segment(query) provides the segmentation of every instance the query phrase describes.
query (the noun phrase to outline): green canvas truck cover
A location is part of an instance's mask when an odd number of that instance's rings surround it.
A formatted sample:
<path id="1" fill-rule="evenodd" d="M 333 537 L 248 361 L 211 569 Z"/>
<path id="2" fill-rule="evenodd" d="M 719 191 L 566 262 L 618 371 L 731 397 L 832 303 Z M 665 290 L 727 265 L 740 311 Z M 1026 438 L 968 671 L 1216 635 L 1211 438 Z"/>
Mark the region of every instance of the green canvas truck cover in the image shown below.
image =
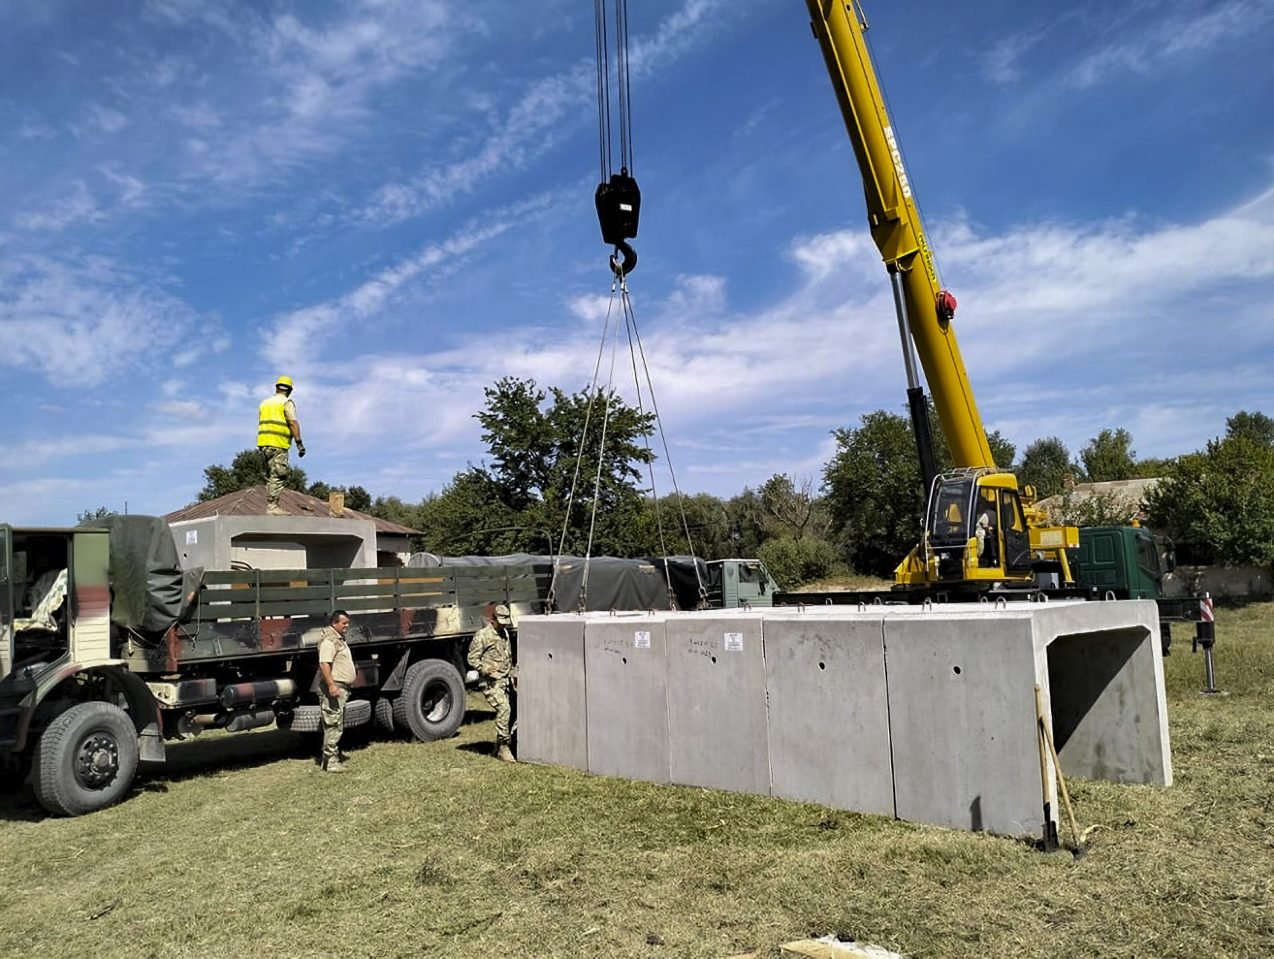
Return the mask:
<path id="1" fill-rule="evenodd" d="M 150 635 L 162 635 L 170 626 L 185 619 L 197 595 L 202 569 L 184 570 L 168 524 L 162 518 L 137 515 L 117 515 L 92 523 L 94 528 L 107 528 L 110 533 L 110 572 L 112 592 L 112 623 Z"/>

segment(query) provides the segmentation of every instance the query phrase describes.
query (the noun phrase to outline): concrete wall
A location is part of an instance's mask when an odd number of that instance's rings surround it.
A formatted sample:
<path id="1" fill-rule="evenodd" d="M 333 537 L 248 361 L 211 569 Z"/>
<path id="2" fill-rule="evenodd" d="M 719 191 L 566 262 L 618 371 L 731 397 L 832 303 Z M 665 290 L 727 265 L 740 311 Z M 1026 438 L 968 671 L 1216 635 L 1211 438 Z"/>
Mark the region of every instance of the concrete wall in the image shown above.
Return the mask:
<path id="1" fill-rule="evenodd" d="M 336 519 L 282 516 L 217 516 L 171 523 L 170 528 L 184 566 L 227 571 L 235 558 L 257 568 L 286 568 L 277 565 L 290 547 L 304 547 L 304 563 L 289 568 L 372 568 L 376 567 L 377 539 L 375 525 L 371 520 Z"/>
<path id="2" fill-rule="evenodd" d="M 1066 775 L 1169 786 L 1172 776 L 1156 606 L 1148 601 L 1127 602 L 848 608 L 832 607 L 618 616 L 604 614 L 529 616 L 520 621 L 519 681 L 522 688 L 519 722 L 522 758 L 557 763 L 604 774 L 757 793 L 952 827 L 1028 836 L 1042 836 L 1046 802 L 1054 825 L 1058 808 L 1056 783 L 1042 790 L 1035 689 L 1038 684 Z M 562 691 L 552 710 L 541 702 L 548 688 Z M 570 651 L 545 657 L 569 639 Z"/>
<path id="3" fill-rule="evenodd" d="M 1207 593 L 1216 598 L 1238 598 L 1254 600 L 1265 600 L 1274 599 L 1274 574 L 1268 569 L 1257 567 L 1191 566 L 1178 566 L 1176 570 L 1165 575 L 1162 586 L 1164 595 L 1171 598 Z"/>

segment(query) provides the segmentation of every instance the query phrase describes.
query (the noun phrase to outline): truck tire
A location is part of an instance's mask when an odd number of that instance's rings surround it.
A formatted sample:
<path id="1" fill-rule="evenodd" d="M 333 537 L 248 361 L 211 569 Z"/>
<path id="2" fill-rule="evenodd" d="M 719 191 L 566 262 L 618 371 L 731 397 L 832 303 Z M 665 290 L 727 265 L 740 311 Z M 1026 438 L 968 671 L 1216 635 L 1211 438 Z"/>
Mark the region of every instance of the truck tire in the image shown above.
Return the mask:
<path id="1" fill-rule="evenodd" d="M 400 728 L 394 719 L 394 699 L 382 696 L 375 701 L 374 708 L 374 714 L 377 726 L 386 733 L 391 734 L 398 732 Z"/>
<path id="2" fill-rule="evenodd" d="M 116 705 L 103 702 L 86 702 L 72 707 L 57 717 L 44 731 L 36 747 L 31 778 L 37 800 L 48 811 L 56 815 L 76 816 L 106 808 L 122 799 L 131 786 L 138 766 L 139 754 L 137 732 L 128 715 Z"/>
<path id="3" fill-rule="evenodd" d="M 393 702 L 393 719 L 397 727 L 410 730 L 417 740 L 430 741 L 449 737 L 455 734 L 463 721 L 465 710 L 465 689 L 462 676 L 453 665 L 441 659 L 424 659 L 413 664 L 408 668 L 401 693 Z"/>
<path id="4" fill-rule="evenodd" d="M 321 707 L 313 705 L 296 706 L 291 715 L 289 730 L 299 733 L 312 733 L 321 731 Z M 347 729 L 363 725 L 372 719 L 372 707 L 370 701 L 363 699 L 347 701 L 342 728 Z"/>

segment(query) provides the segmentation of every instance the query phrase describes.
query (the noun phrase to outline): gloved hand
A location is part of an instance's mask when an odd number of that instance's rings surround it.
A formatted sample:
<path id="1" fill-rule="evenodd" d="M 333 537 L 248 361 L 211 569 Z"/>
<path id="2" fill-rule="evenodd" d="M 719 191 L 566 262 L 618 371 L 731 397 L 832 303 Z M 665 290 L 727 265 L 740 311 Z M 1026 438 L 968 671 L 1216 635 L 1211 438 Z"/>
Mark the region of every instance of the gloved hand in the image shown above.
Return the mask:
<path id="1" fill-rule="evenodd" d="M 306 454 L 306 449 L 304 445 L 298 442 L 297 447 L 298 451 L 298 455 L 300 458 L 304 458 Z"/>

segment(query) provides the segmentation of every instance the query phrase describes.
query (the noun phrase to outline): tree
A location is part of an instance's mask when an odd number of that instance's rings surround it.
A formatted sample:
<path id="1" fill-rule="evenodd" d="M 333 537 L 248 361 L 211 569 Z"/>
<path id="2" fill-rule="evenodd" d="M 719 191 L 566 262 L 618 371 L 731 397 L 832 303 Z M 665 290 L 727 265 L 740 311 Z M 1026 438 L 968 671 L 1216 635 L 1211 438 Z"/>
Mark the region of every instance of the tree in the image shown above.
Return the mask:
<path id="1" fill-rule="evenodd" d="M 216 464 L 205 467 L 204 472 L 206 483 L 197 496 L 199 502 L 206 502 L 230 493 L 264 484 L 267 480 L 268 472 L 265 460 L 257 449 L 248 449 L 236 454 L 229 468 Z M 285 488 L 304 493 L 307 488 L 305 471 L 294 466 L 284 478 Z"/>
<path id="2" fill-rule="evenodd" d="M 1056 437 L 1037 440 L 1027 446 L 1021 463 L 1016 470 L 1020 489 L 1028 485 L 1034 486 L 1037 497 L 1042 498 L 1062 493 L 1066 488 L 1068 475 L 1073 479 L 1081 477 L 1082 473 L 1078 466 L 1071 461 L 1070 455 L 1064 443 Z"/>
<path id="3" fill-rule="evenodd" d="M 821 500 L 816 494 L 813 479 L 808 477 L 797 479 L 781 474 L 774 474 L 762 487 L 760 493 L 760 505 L 774 533 L 789 536 L 796 540 L 804 538 L 825 538 L 830 531 L 830 520 Z"/>
<path id="4" fill-rule="evenodd" d="M 98 525 L 101 521 L 119 514 L 117 511 L 103 505 L 91 510 L 86 510 L 77 514 L 77 520 L 76 524 L 78 527 L 93 526 Z"/>
<path id="5" fill-rule="evenodd" d="M 1274 447 L 1274 419 L 1260 412 L 1253 412 L 1241 411 L 1226 420 L 1226 436 L 1232 438 L 1244 437 L 1251 440 L 1259 445 Z"/>
<path id="6" fill-rule="evenodd" d="M 996 465 L 1002 469 L 1010 469 L 1013 464 L 1016 452 L 1015 445 L 1002 436 L 998 430 L 987 434 L 987 439 Z"/>
<path id="7" fill-rule="evenodd" d="M 843 566 L 838 557 L 834 546 L 825 539 L 811 536 L 800 538 L 787 534 L 768 539 L 759 549 L 759 557 L 784 589 L 791 589 L 807 583 L 827 578 L 843 570 Z"/>
<path id="8" fill-rule="evenodd" d="M 824 470 L 824 488 L 827 507 L 842 555 L 856 571 L 886 577 L 920 539 L 924 497 L 915 444 L 909 419 L 881 410 L 861 416 L 859 428 L 833 430 L 837 449 Z"/>
<path id="9" fill-rule="evenodd" d="M 1120 428 L 1115 430 L 1104 429 L 1083 448 L 1080 455 L 1088 480 L 1094 482 L 1125 480 L 1132 478 L 1136 472 L 1135 453 L 1131 448 L 1131 435 L 1127 430 Z"/>
<path id="10" fill-rule="evenodd" d="M 1274 566 L 1274 446 L 1241 430 L 1222 439 L 1210 441 L 1204 451 L 1180 457 L 1169 469 L 1166 476 L 1145 497 L 1150 524 L 1175 539 L 1180 554 L 1202 564 Z"/>

